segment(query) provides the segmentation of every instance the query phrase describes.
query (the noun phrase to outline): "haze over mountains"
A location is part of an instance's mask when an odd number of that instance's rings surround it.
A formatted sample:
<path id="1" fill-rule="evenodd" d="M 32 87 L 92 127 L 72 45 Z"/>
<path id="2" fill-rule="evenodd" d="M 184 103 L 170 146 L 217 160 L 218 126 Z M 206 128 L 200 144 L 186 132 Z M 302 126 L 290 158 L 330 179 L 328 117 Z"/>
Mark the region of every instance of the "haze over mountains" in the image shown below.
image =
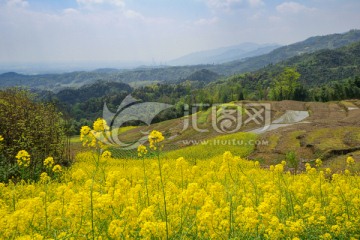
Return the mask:
<path id="1" fill-rule="evenodd" d="M 141 85 L 153 82 L 176 83 L 189 79 L 194 80 L 194 76 L 198 76 L 200 81 L 209 82 L 224 77 L 257 70 L 267 66 L 270 64 L 275 64 L 288 59 L 308 53 L 312 53 L 324 49 L 335 49 L 360 41 L 360 30 L 352 30 L 342 34 L 334 34 L 312 37 L 300 42 L 277 48 L 266 54 L 240 59 L 233 61 L 220 64 L 209 64 L 182 66 L 174 66 L 142 67 L 128 70 L 108 69 L 102 69 L 88 72 L 82 71 L 60 74 L 25 75 L 16 73 L 5 73 L 0 75 L 0 87 L 22 86 L 46 90 L 59 91 L 62 89 L 72 87 L 77 88 L 86 84 L 90 84 L 99 80 L 119 82 Z M 196 54 L 199 58 L 212 55 L 218 59 L 225 56 L 230 57 L 229 49 L 224 48 Z M 243 53 L 243 57 L 247 54 L 252 54 L 256 51 L 263 51 L 259 49 L 270 47 L 253 44 L 242 44 Z M 234 51 L 232 57 L 238 54 L 241 51 Z M 190 56 L 185 56 L 184 59 Z"/>
<path id="2" fill-rule="evenodd" d="M 270 52 L 281 46 L 278 44 L 260 44 L 248 42 L 232 46 L 225 47 L 192 53 L 169 61 L 165 63 L 159 63 L 155 61 L 151 62 L 138 61 L 136 62 L 111 61 L 107 62 L 102 61 L 66 62 L 31 63 L 17 63 L 0 64 L 0 73 L 10 72 L 15 72 L 24 74 L 35 75 L 39 74 L 60 73 L 76 71 L 91 71 L 100 67 L 101 72 L 107 69 L 130 69 L 142 67 L 147 67 L 172 66 L 197 65 L 206 64 L 220 64 L 236 60 L 241 60 L 250 57 L 262 55 Z"/>
<path id="3" fill-rule="evenodd" d="M 186 65 L 209 64 L 219 64 L 236 60 L 240 60 L 245 58 L 257 56 L 261 55 L 266 54 L 281 46 L 277 44 L 265 44 L 247 43 L 243 43 L 238 45 L 226 47 L 204 51 L 197 52 L 186 55 L 168 62 L 169 65 Z"/>

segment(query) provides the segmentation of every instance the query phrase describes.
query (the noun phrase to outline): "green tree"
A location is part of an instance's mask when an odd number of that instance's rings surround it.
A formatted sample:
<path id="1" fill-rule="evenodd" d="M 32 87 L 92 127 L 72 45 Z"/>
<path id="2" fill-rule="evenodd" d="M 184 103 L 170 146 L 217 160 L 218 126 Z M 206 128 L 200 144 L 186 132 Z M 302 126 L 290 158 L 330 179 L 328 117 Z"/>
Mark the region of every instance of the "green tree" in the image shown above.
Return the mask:
<path id="1" fill-rule="evenodd" d="M 272 85 L 271 92 L 270 90 L 270 95 L 273 100 L 289 100 L 294 99 L 296 89 L 301 85 L 298 81 L 300 77 L 300 73 L 297 72 L 295 68 L 286 67 L 275 79 Z"/>
<path id="2" fill-rule="evenodd" d="M 15 89 L 0 91 L 0 134 L 4 139 L 2 144 L 3 150 L 3 157 L 0 163 L 0 181 L 6 181 L 12 177 L 20 177 L 19 167 L 15 156 L 19 151 L 24 150 L 30 154 L 31 158 L 30 165 L 26 168 L 27 174 L 27 179 L 32 179 L 36 180 L 42 172 L 46 170 L 43 161 L 50 156 L 53 157 L 56 163 L 67 164 L 64 159 L 65 131 L 62 117 L 53 104 L 34 102 L 34 96 L 25 90 Z"/>

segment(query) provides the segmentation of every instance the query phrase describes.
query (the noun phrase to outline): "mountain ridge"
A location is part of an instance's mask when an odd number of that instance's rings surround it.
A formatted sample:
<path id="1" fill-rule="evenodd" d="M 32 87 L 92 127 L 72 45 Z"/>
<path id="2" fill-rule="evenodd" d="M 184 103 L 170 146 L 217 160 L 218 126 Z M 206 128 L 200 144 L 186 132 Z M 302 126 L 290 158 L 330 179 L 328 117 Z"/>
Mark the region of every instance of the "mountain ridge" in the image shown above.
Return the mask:
<path id="1" fill-rule="evenodd" d="M 9 73 L 0 74 L 0 88 L 16 86 L 23 86 L 31 88 L 37 88 L 45 90 L 58 91 L 62 89 L 71 87 L 78 88 L 84 85 L 93 83 L 98 80 L 128 83 L 140 82 L 144 83 L 153 81 L 168 83 L 176 83 L 194 76 L 194 73 L 201 71 L 205 69 L 214 73 L 207 76 L 229 76 L 257 70 L 265 67 L 269 65 L 278 63 L 294 57 L 324 49 L 335 49 L 355 42 L 360 40 L 360 30 L 352 30 L 345 33 L 311 37 L 303 41 L 278 48 L 265 55 L 258 56 L 216 65 L 211 64 L 203 65 L 179 66 L 171 66 L 151 68 L 141 68 L 130 70 L 103 69 L 99 71 L 94 70 L 89 72 L 79 71 L 70 73 L 58 74 L 28 75 Z M 216 80 L 215 78 L 212 79 L 200 79 L 206 82 Z"/>
<path id="2" fill-rule="evenodd" d="M 186 66 L 190 65 L 213 64 L 220 64 L 238 59 L 243 59 L 247 57 L 250 57 L 265 54 L 281 46 L 278 44 L 259 44 L 246 42 L 241 44 L 213 49 L 201 51 L 196 52 L 188 54 L 172 60 L 168 62 L 169 65 L 174 66 Z"/>

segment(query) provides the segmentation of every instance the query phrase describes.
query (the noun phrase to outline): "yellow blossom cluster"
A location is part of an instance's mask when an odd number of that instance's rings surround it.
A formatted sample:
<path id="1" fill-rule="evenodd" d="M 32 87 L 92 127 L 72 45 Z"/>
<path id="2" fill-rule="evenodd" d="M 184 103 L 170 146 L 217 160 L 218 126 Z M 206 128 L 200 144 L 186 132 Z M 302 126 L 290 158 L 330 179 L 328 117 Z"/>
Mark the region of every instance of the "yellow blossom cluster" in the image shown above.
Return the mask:
<path id="1" fill-rule="evenodd" d="M 94 174 L 94 152 L 84 152 L 77 155 L 75 165 L 65 174 L 62 182 L 51 181 L 46 172 L 42 173 L 38 183 L 28 183 L 24 182 L 4 184 L 0 182 L 0 239 L 111 239 L 166 239 L 168 230 L 169 239 L 360 239 L 360 177 L 349 170 L 349 174 L 336 173 L 332 174 L 330 169 L 323 170 L 308 165 L 305 172 L 295 175 L 288 173 L 284 162 L 266 169 L 261 168 L 258 162 L 250 161 L 226 152 L 220 156 L 194 162 L 189 158 L 163 159 L 161 179 L 156 158 L 142 161 L 135 159 L 112 159 L 110 152 L 104 151 L 100 157 L 107 158 L 106 165 Z M 167 218 L 165 218 L 163 194 L 166 198 Z M 164 184 L 164 193 L 159 185 L 162 180 Z M 155 138 L 154 145 L 160 142 L 161 138 Z M 142 171 L 144 164 L 147 172 Z"/>
<path id="2" fill-rule="evenodd" d="M 62 172 L 62 168 L 61 165 L 58 164 L 56 165 L 52 168 L 52 170 L 54 173 L 58 173 Z"/>
<path id="3" fill-rule="evenodd" d="M 158 150 L 159 147 L 161 148 L 162 146 L 158 146 L 160 145 L 158 144 L 164 140 L 164 137 L 161 132 L 157 131 L 158 130 L 154 130 L 149 134 L 148 138 L 150 146 L 150 148 L 154 150 Z"/>
<path id="4" fill-rule="evenodd" d="M 49 157 L 45 159 L 43 164 L 45 164 L 43 165 L 47 168 L 51 168 L 54 164 L 54 160 L 53 157 Z"/>
<path id="5" fill-rule="evenodd" d="M 28 167 L 30 164 L 30 154 L 25 150 L 21 150 L 17 153 L 16 157 L 18 165 L 22 167 Z"/>
<path id="6" fill-rule="evenodd" d="M 96 132 L 103 132 L 109 130 L 109 128 L 105 120 L 101 118 L 98 118 L 93 124 L 93 130 Z"/>
<path id="7" fill-rule="evenodd" d="M 141 157 L 145 156 L 148 152 L 147 148 L 145 148 L 147 147 L 143 145 L 139 145 L 137 149 L 138 155 L 140 157 Z"/>
<path id="8" fill-rule="evenodd" d="M 83 144 L 83 146 L 104 148 L 104 142 L 106 142 L 106 134 L 105 132 L 109 130 L 109 127 L 104 119 L 100 118 L 98 118 L 93 124 L 93 129 L 92 129 L 88 126 L 83 126 L 80 130 L 80 140 Z"/>
<path id="9" fill-rule="evenodd" d="M 104 151 L 101 156 L 102 158 L 107 159 L 111 158 L 111 152 L 109 151 Z"/>
<path id="10" fill-rule="evenodd" d="M 346 160 L 347 164 L 348 165 L 353 165 L 355 162 L 354 158 L 350 156 L 349 157 L 348 156 Z"/>
<path id="11" fill-rule="evenodd" d="M 0 135 L 0 155 L 3 148 L 3 143 L 1 143 L 5 140 L 4 139 L 2 135 Z"/>
<path id="12" fill-rule="evenodd" d="M 51 179 L 50 175 L 49 177 L 48 174 L 45 172 L 44 172 L 40 174 L 40 182 L 42 183 L 46 183 L 50 181 Z"/>
<path id="13" fill-rule="evenodd" d="M 84 146 L 95 147 L 96 145 L 96 138 L 93 131 L 92 131 L 90 127 L 86 126 L 83 126 L 80 131 L 80 140 L 82 141 L 83 145 Z"/>

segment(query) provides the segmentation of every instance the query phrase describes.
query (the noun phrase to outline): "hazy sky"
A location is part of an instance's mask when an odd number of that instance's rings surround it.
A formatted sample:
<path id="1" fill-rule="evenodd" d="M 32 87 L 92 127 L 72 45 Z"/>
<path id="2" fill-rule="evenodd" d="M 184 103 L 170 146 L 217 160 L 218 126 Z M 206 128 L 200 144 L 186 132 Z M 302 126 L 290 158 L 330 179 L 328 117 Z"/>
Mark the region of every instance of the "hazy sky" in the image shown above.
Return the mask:
<path id="1" fill-rule="evenodd" d="M 19 62 L 76 61 L 154 61 L 162 63 L 191 52 L 238 44 L 244 42 L 287 44 L 303 40 L 311 36 L 345 32 L 351 29 L 360 29 L 360 0 L 311 0 L 299 1 L 269 0 L 0 0 L 0 63 Z"/>

